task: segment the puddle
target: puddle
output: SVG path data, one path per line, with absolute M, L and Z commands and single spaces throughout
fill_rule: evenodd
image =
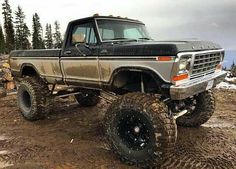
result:
M 2 150 L 1 152 L 0 150 L 0 155 L 5 155 L 10 153 L 10 152 L 6 150 Z
M 14 166 L 13 165 L 8 163 L 2 162 L 0 160 L 0 169 L 3 169 L 10 166 Z
M 225 128 L 236 129 L 236 127 L 234 125 L 227 123 L 225 124 L 206 124 L 202 125 L 202 126 L 210 128 Z
M 5 135 L 0 135 L 0 141 L 8 140 L 8 137 L 4 136 Z
M 202 125 L 202 126 L 210 128 L 225 128 L 236 129 L 236 126 L 232 123 L 218 119 L 219 118 L 213 118 L 211 119 L 206 123 Z

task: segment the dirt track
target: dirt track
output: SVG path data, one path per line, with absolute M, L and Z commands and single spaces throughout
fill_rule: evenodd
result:
M 45 120 L 32 123 L 24 120 L 17 109 L 15 96 L 10 96 L 0 100 L 0 168 L 4 167 L 12 169 L 18 168 L 21 169 L 39 169 L 43 168 L 58 169 L 88 169 L 93 168 L 108 169 L 125 168 L 136 169 L 133 167 L 123 165 L 109 150 L 104 143 L 105 142 L 102 130 L 102 121 L 107 105 L 103 100 L 97 107 L 89 108 L 83 108 L 75 104 L 69 107 L 67 102 L 56 102 L 54 112 Z M 209 169 L 218 168 L 233 169 L 236 164 L 236 91 L 232 92 L 224 91 L 216 91 L 217 105 L 217 111 L 208 123 L 197 129 L 187 128 L 178 128 L 178 138 L 175 151 L 172 158 L 165 162 L 161 168 L 179 169 L 202 168 Z

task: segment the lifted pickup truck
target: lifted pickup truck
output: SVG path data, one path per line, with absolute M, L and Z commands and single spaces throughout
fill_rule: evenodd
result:
M 19 81 L 18 94 L 18 104 L 23 116 L 28 120 L 33 121 L 45 117 L 50 111 L 53 97 L 62 94 L 66 96 L 72 93 L 81 106 L 95 106 L 99 101 L 101 91 L 115 97 L 106 113 L 104 127 L 108 142 L 111 148 L 124 162 L 141 167 L 160 165 L 164 159 L 168 158 L 174 147 L 177 135 L 177 129 L 176 125 L 190 127 L 197 127 L 208 121 L 214 112 L 215 100 L 211 89 L 225 78 L 226 73 L 221 70 L 221 66 L 224 56 L 224 50 L 216 43 L 201 41 L 155 41 L 151 39 L 143 23 L 139 21 L 120 17 L 94 16 L 73 21 L 69 23 L 62 49 L 46 50 L 13 51 L 10 55 L 10 63 L 13 75 Z M 56 94 L 55 85 L 66 85 L 69 86 Z

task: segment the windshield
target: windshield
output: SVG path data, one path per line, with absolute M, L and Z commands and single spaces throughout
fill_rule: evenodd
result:
M 102 41 L 124 40 L 149 40 L 151 39 L 146 29 L 145 25 L 137 23 L 127 22 L 128 21 L 110 20 L 97 20 L 99 32 L 101 37 Z

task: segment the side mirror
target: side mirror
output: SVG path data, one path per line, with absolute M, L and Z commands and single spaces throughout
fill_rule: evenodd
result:
M 72 36 L 72 40 L 73 44 L 85 44 L 86 42 L 86 35 L 84 34 L 73 34 Z

